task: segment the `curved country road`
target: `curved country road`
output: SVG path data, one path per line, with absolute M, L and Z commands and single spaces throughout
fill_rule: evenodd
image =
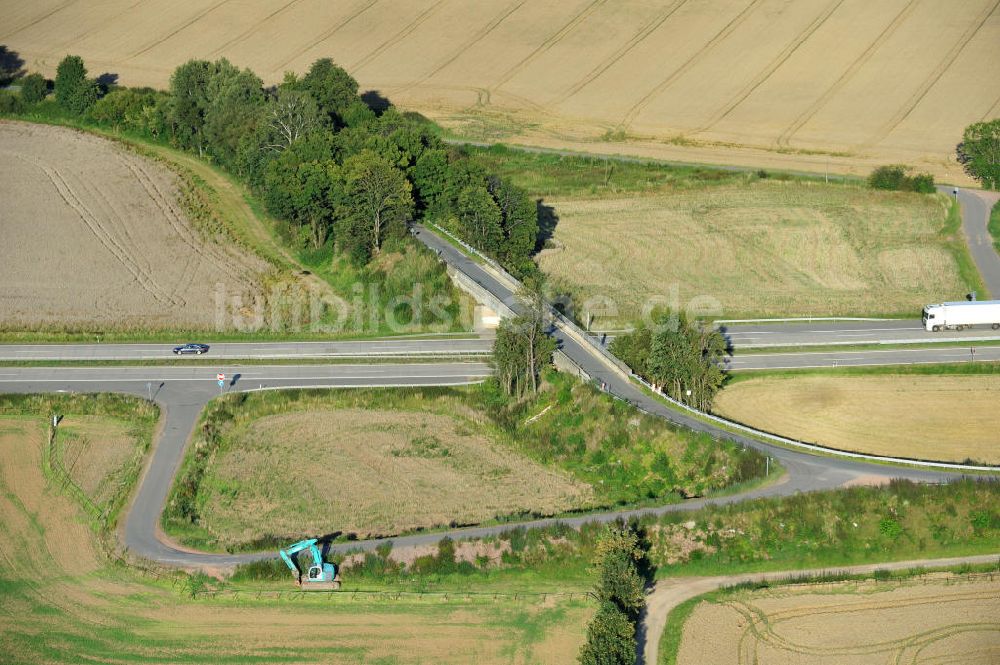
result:
M 987 227 L 992 207 L 1000 198 L 1000 193 L 960 188 L 958 188 L 958 200 L 961 206 L 963 231 L 972 257 L 987 289 L 989 294 L 978 294 L 983 301 L 989 297 L 1000 299 L 1000 258 L 995 249 Z M 952 187 L 938 186 L 939 191 L 950 195 L 953 191 Z
M 937 559 L 925 559 L 876 564 L 871 564 L 803 570 L 799 569 L 786 571 L 759 573 L 749 573 L 726 576 L 698 577 L 675 577 L 657 581 L 647 596 L 647 606 L 639 632 L 644 649 L 637 663 L 652 665 L 657 665 L 659 644 L 670 612 L 680 604 L 690 599 L 723 587 L 751 581 L 780 581 L 800 577 L 814 577 L 844 573 L 853 574 L 870 574 L 878 570 L 902 570 L 918 568 L 941 568 L 972 564 L 991 564 L 999 562 L 1000 554 L 993 554 Z

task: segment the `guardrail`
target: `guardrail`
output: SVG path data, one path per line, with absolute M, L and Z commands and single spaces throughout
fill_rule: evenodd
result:
M 704 412 L 665 395 L 632 371 L 625 363 L 618 359 L 570 320 L 549 305 L 550 314 L 560 328 L 579 342 L 593 354 L 628 381 L 635 381 L 642 385 L 672 406 L 700 419 L 709 421 L 724 430 L 734 430 L 768 442 L 805 451 L 867 461 L 873 461 L 932 469 L 960 471 L 999 472 L 1000 467 L 917 460 L 887 456 L 871 455 L 840 450 L 776 435 Z M 486 262 L 502 276 L 500 281 L 508 281 L 515 286 L 512 291 L 516 292 L 521 284 L 493 260 L 447 231 L 440 230 L 457 242 L 470 253 Z M 849 320 L 888 320 L 884 319 L 858 319 Z M 428 224 L 435 229 L 440 229 L 437 225 Z M 628 399 L 620 395 L 614 395 L 622 399 Z M 848 320 L 829 318 L 825 320 Z

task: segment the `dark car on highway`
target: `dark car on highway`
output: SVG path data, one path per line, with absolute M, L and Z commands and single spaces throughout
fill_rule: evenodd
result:
M 195 354 L 199 355 L 209 351 L 209 346 L 205 344 L 195 343 L 189 343 L 184 345 L 173 348 L 173 353 L 178 355 L 189 354 Z

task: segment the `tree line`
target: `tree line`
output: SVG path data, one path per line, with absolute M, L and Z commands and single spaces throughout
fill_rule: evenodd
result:
M 424 218 L 440 223 L 521 277 L 535 271 L 532 256 L 538 236 L 537 205 L 524 190 L 486 170 L 460 148 L 444 144 L 428 121 L 390 106 L 376 110 L 360 96 L 358 82 L 329 58 L 317 59 L 303 75 L 288 73 L 280 84 L 268 87 L 252 70 L 239 68 L 226 60 L 192 60 L 179 66 L 172 74 L 168 90 L 106 86 L 89 77 L 82 58 L 69 55 L 60 62 L 53 86 L 55 101 L 62 112 L 117 130 L 137 134 L 198 154 L 228 170 L 260 197 L 269 212 L 286 223 L 285 238 L 299 248 L 319 248 L 329 243 L 361 265 L 379 254 L 387 239 L 404 236 L 407 222 Z M 37 73 L 22 77 L 20 96 L 2 95 L 0 112 L 18 112 L 46 99 L 50 84 Z

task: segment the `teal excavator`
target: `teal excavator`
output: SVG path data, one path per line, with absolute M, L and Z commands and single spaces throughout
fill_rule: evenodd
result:
M 279 550 L 279 554 L 296 578 L 296 584 L 303 590 L 321 590 L 338 589 L 340 585 L 340 580 L 334 564 L 324 562 L 320 551 L 317 545 L 318 539 L 307 539 Z M 308 550 L 313 560 L 313 564 L 308 567 L 304 580 L 302 573 L 297 566 L 292 557 L 304 550 Z

